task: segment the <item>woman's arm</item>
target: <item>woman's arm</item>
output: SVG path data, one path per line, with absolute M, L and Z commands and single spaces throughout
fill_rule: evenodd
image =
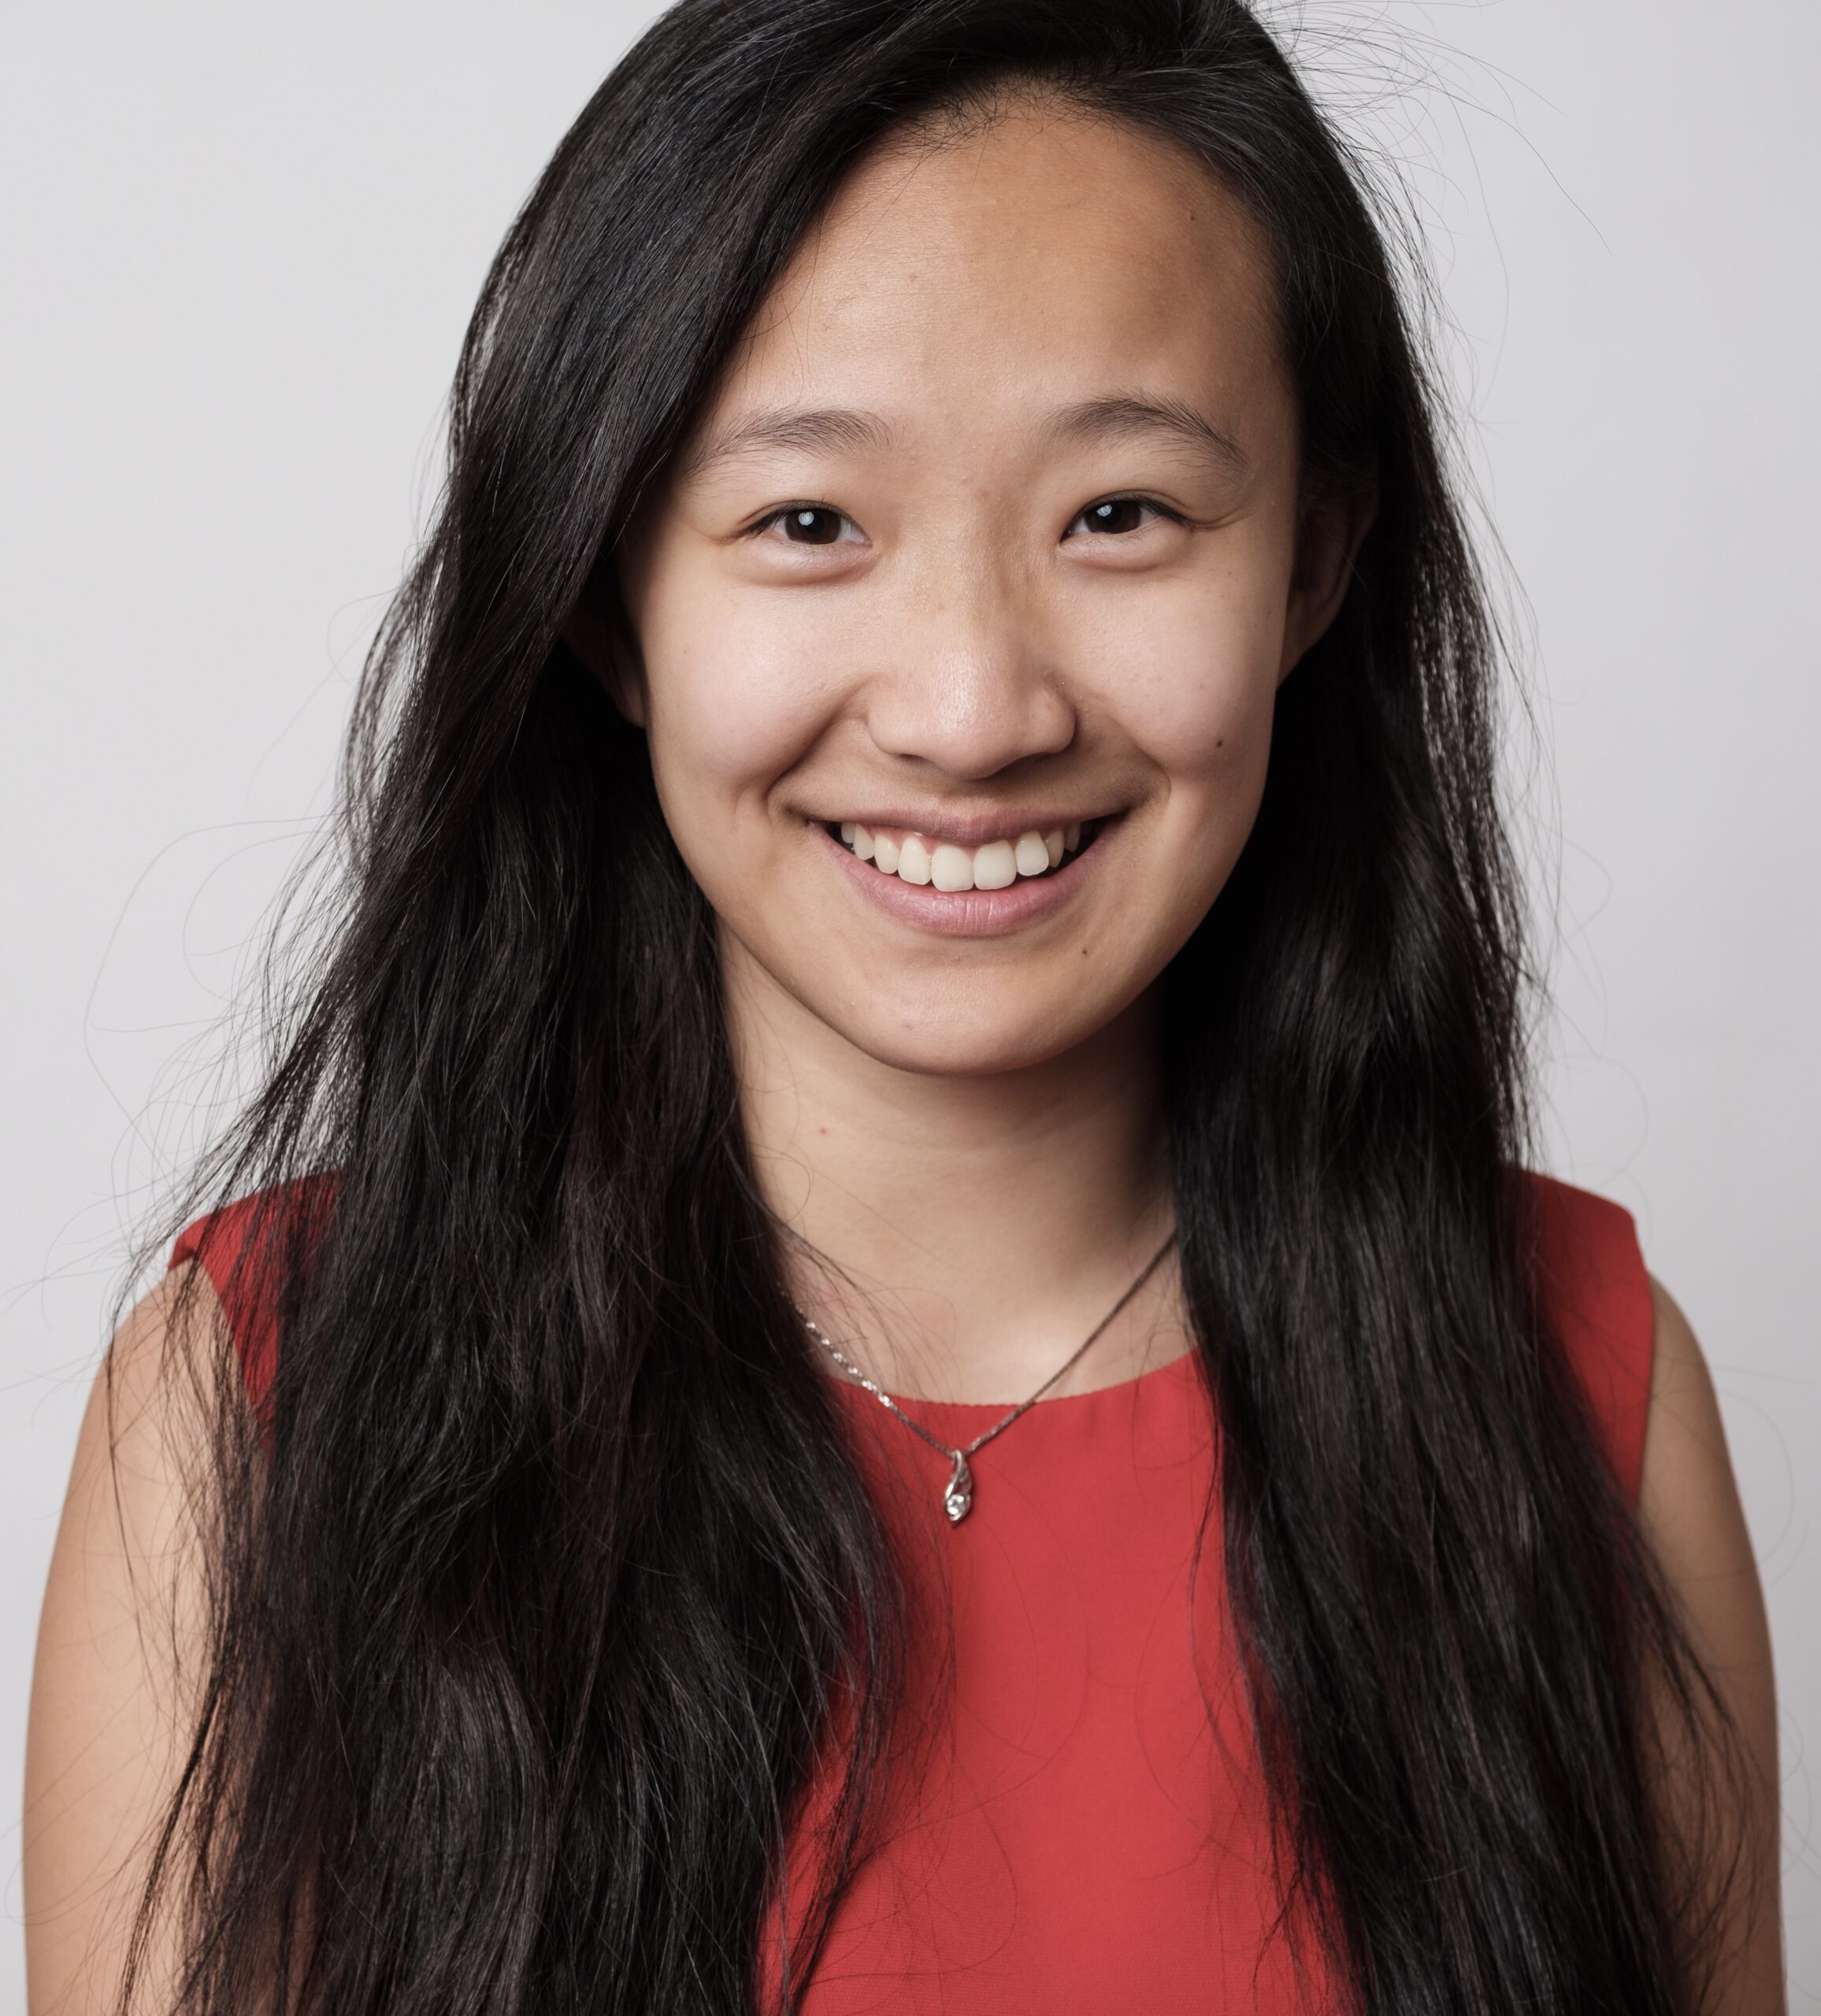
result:
M 1781 1933 L 1777 1732 L 1771 1652 L 1767 1616 L 1712 1379 L 1687 1318 L 1655 1280 L 1656 1346 L 1641 1495 L 1641 1525 L 1678 1597 L 1697 1653 L 1706 1662 L 1737 1729 L 1742 1754 L 1734 1809 L 1721 1815 L 1723 1851 L 1738 1855 L 1738 1873 L 1726 1898 L 1709 2008 L 1717 2016 L 1781 2016 L 1785 2009 Z M 1672 1825 L 1697 1825 L 1688 1774 L 1671 1766 L 1660 1795 Z
M 99 2016 L 117 2005 L 134 1920 L 160 1828 L 176 1788 L 195 1725 L 204 1639 L 201 1548 L 191 1510 L 191 1480 L 209 1458 L 207 1352 L 220 1309 L 205 1279 L 180 1302 L 180 1274 L 170 1277 L 135 1307 L 117 1336 L 89 1399 L 54 1555 L 37 1645 L 27 1758 L 23 1852 L 29 2008 L 32 2016 Z M 162 2013 L 173 2006 L 176 1942 L 168 1924 L 150 1941 L 134 2005 Z

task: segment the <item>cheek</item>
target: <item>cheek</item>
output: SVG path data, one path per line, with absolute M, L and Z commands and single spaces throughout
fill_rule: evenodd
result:
M 829 673 L 827 645 L 815 624 L 747 589 L 736 592 L 709 576 L 677 583 L 647 601 L 638 614 L 652 761 L 668 810 L 675 798 L 700 800 L 758 798 L 812 746 L 841 702 L 840 684 Z
M 1217 592 L 1200 591 L 1155 602 L 1107 639 L 1106 672 L 1096 680 L 1122 732 L 1166 779 L 1172 799 L 1182 793 L 1192 800 L 1209 791 L 1256 795 L 1268 754 L 1283 631 L 1282 602 L 1237 582 Z

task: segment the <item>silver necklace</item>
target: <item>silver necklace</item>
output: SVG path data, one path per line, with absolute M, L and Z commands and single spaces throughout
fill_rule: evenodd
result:
M 897 1402 L 844 1354 L 812 1319 L 798 1311 L 807 1331 L 845 1377 L 877 1399 L 900 1422 L 951 1463 L 951 1473 L 943 1492 L 943 1506 L 951 1524 L 957 1525 L 968 1516 L 974 1503 L 976 1487 L 969 1459 L 1015 1423 L 1074 1366 L 1144 1287 L 1176 1241 L 1174 1231 L 1129 1287 L 1067 1359 L 1030 1395 L 966 1445 L 954 1448 L 944 1443 L 900 1407 Z

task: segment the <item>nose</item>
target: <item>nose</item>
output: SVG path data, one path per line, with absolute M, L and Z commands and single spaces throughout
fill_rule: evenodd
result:
M 1022 761 L 1066 750 L 1077 732 L 1077 713 L 1039 613 L 1016 584 L 992 569 L 982 569 L 917 585 L 906 598 L 867 699 L 868 724 L 875 745 L 888 755 L 925 762 L 959 780 L 983 780 Z

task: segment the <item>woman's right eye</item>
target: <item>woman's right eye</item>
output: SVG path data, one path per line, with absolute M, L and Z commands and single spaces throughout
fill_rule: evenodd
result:
M 791 506 L 772 515 L 755 529 L 761 533 L 773 532 L 790 543 L 812 546 L 825 546 L 857 541 L 860 536 L 858 527 L 844 513 L 830 507 L 817 505 Z

